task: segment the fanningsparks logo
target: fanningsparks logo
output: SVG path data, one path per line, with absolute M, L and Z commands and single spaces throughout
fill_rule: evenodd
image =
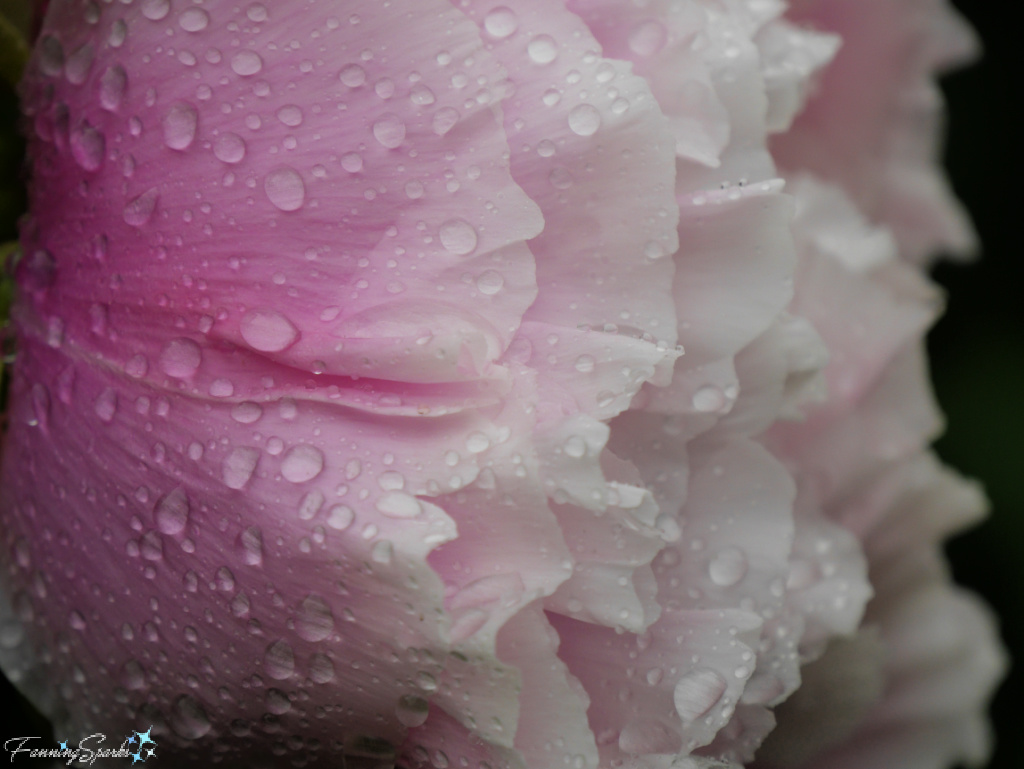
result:
M 156 743 L 151 737 L 152 726 L 144 732 L 133 732 L 125 738 L 119 748 L 107 748 L 102 746 L 106 739 L 106 734 L 96 733 L 82 739 L 77 746 L 69 746 L 69 741 L 60 741 L 56 748 L 44 748 L 33 745 L 32 741 L 42 739 L 34 736 L 10 738 L 3 744 L 9 754 L 12 763 L 16 757 L 27 758 L 64 759 L 69 766 L 75 763 L 90 765 L 99 759 L 131 759 L 131 764 L 145 763 L 148 759 L 156 758 Z

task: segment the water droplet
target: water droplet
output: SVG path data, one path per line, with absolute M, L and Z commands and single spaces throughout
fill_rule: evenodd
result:
M 258 421 L 262 417 L 263 411 L 262 407 L 257 403 L 250 401 L 247 401 L 236 404 L 232 409 L 231 415 L 233 419 L 241 424 L 252 424 Z
M 483 432 L 474 432 L 467 437 L 466 443 L 466 447 L 469 452 L 474 454 L 486 451 L 491 445 L 490 440 Z
M 293 676 L 295 669 L 295 662 L 294 651 L 284 640 L 279 640 L 272 643 L 267 647 L 264 658 L 264 668 L 268 676 L 276 680 L 284 680 Z
M 745 576 L 748 566 L 747 559 L 743 551 L 736 547 L 727 547 L 716 554 L 709 564 L 708 572 L 711 579 L 717 586 L 728 587 L 736 584 Z
M 428 106 L 432 104 L 437 100 L 432 90 L 423 84 L 417 84 L 411 89 L 410 96 L 410 101 L 417 106 Z
M 445 135 L 458 123 L 460 116 L 458 111 L 451 107 L 445 107 L 438 110 L 435 114 L 432 121 L 432 129 L 435 134 L 441 136 Z
M 372 127 L 374 138 L 383 146 L 390 149 L 398 148 L 405 139 L 406 133 L 406 126 L 399 116 L 393 113 L 386 113 L 375 121 Z
M 375 563 L 388 564 L 391 562 L 393 555 L 393 546 L 391 542 L 386 540 L 379 540 L 371 547 L 370 556 Z
M 396 491 L 381 496 L 376 503 L 376 509 L 384 515 L 393 518 L 410 518 L 418 516 L 422 511 L 422 505 L 416 497 L 403 492 Z
M 484 25 L 486 32 L 496 38 L 501 39 L 511 36 L 518 28 L 518 19 L 515 13 L 507 7 L 503 6 L 499 6 L 491 11 L 485 18 Z
M 330 682 L 335 677 L 335 671 L 333 663 L 325 654 L 317 653 L 311 656 L 308 663 L 309 677 L 313 682 L 322 684 Z
M 73 131 L 70 137 L 70 144 L 73 157 L 80 167 L 87 171 L 97 171 L 103 163 L 105 151 L 105 138 L 103 134 L 87 122 L 83 120 Z
M 101 106 L 108 111 L 115 111 L 121 106 L 127 86 L 127 76 L 125 70 L 119 64 L 108 67 L 101 77 L 99 84 L 99 97 Z
M 216 587 L 223 592 L 230 592 L 234 590 L 236 585 L 235 578 L 230 569 L 225 566 L 218 569 L 215 575 Z
M 314 489 L 303 496 L 298 507 L 298 514 L 300 519 L 305 520 L 310 520 L 315 517 L 325 502 L 325 496 L 320 490 Z
M 255 52 L 247 50 L 243 50 L 236 53 L 233 57 L 231 63 L 232 70 L 238 75 L 246 77 L 254 75 L 258 73 L 262 70 L 263 64 L 261 57 Z
M 601 118 L 600 114 L 596 108 L 589 104 L 581 104 L 572 109 L 568 116 L 568 123 L 572 131 L 578 135 L 586 137 L 592 135 L 597 132 L 601 125 Z
M 707 668 L 697 667 L 692 669 L 679 679 L 674 689 L 673 698 L 676 710 L 685 725 L 692 723 L 704 715 L 716 705 L 726 691 L 726 681 L 717 671 Z
M 301 125 L 303 121 L 303 114 L 301 108 L 296 105 L 292 104 L 281 107 L 276 113 L 279 120 L 285 125 L 291 127 L 297 127 Z
M 156 208 L 159 198 L 159 191 L 155 187 L 150 189 L 128 202 L 123 210 L 123 218 L 126 223 L 135 227 L 143 227 L 149 222 Z
M 331 608 L 323 598 L 310 594 L 300 604 L 296 621 L 296 633 L 306 641 L 317 642 L 327 639 L 333 633 L 335 622 Z
M 451 253 L 458 255 L 468 255 L 476 249 L 478 241 L 477 233 L 473 226 L 461 219 L 452 219 L 443 223 L 439 229 L 440 240 L 445 249 Z
M 82 614 L 76 610 L 74 610 L 69 613 L 68 623 L 72 628 L 81 632 L 85 630 L 87 626 L 86 622 Z
M 271 171 L 265 179 L 264 186 L 265 193 L 273 205 L 283 211 L 295 211 L 303 206 L 305 198 L 305 187 L 301 176 L 294 168 L 283 166 Z
M 667 31 L 661 23 L 653 20 L 648 20 L 637 25 L 630 33 L 628 39 L 628 44 L 631 50 L 638 55 L 647 57 L 656 54 L 665 44 L 667 37 Z
M 94 60 L 95 50 L 91 44 L 87 43 L 81 46 L 68 57 L 64 69 L 67 80 L 74 85 L 80 85 L 85 82 L 91 69 Z
M 724 395 L 718 387 L 711 385 L 699 388 L 692 397 L 692 404 L 695 410 L 702 413 L 707 413 L 719 411 L 726 405 L 726 400 Z
M 318 449 L 309 445 L 302 444 L 292 448 L 287 452 L 282 460 L 281 467 L 282 476 L 291 483 L 304 483 L 316 477 L 323 470 L 324 462 L 324 454 Z
M 409 728 L 414 728 L 420 726 L 426 722 L 429 714 L 429 705 L 428 701 L 421 697 L 413 695 L 404 695 L 398 701 L 396 708 L 396 715 L 400 723 Z
M 279 352 L 286 349 L 296 342 L 299 336 L 299 332 L 289 319 L 274 310 L 261 308 L 252 310 L 245 314 L 240 323 L 240 332 L 243 339 L 251 348 L 263 352 Z
M 588 448 L 585 440 L 581 437 L 577 435 L 572 435 L 563 443 L 563 449 L 567 455 L 573 458 L 583 458 L 587 453 Z
M 246 14 L 250 21 L 258 23 L 265 21 L 270 17 L 266 7 L 260 3 L 252 3 L 247 9 Z
M 217 137 L 213 144 L 213 151 L 216 158 L 221 161 L 230 164 L 235 164 L 240 162 L 245 157 L 246 151 L 246 145 L 244 140 L 237 134 L 230 132 L 224 132 Z
M 351 88 L 355 88 L 364 84 L 366 80 L 366 72 L 359 64 L 351 63 L 342 68 L 339 74 L 339 80 L 345 85 Z
M 286 693 L 276 689 L 272 688 L 267 691 L 265 700 L 267 711 L 276 715 L 281 715 L 287 713 L 291 708 L 291 703 Z
M 95 412 L 101 421 L 108 423 L 112 421 L 117 411 L 117 396 L 114 390 L 108 387 L 102 391 L 95 402 Z
M 145 673 L 141 665 L 136 660 L 130 660 L 122 667 L 121 682 L 124 687 L 129 690 L 139 690 L 145 688 L 146 684 Z
M 558 53 L 558 49 L 554 40 L 551 36 L 544 34 L 540 34 L 531 39 L 527 46 L 527 52 L 529 57 L 535 64 L 544 65 L 551 63 L 557 58 Z
M 178 18 L 179 27 L 188 32 L 199 32 L 207 28 L 210 20 L 208 14 L 205 10 L 198 8 L 189 8 L 181 13 Z
M 573 186 L 574 180 L 570 171 L 563 166 L 556 166 L 550 173 L 548 178 L 551 185 L 557 189 L 563 190 L 568 189 Z
M 363 166 L 363 160 L 361 155 L 356 152 L 350 152 L 343 155 L 340 161 L 343 169 L 350 173 L 356 173 L 362 170 Z
M 190 695 L 181 695 L 174 702 L 170 717 L 170 726 L 176 734 L 185 739 L 192 740 L 198 739 L 206 735 L 212 727 L 204 709 L 195 698 Z
M 140 551 L 143 558 L 149 561 L 160 561 L 163 557 L 163 543 L 159 533 L 155 531 L 149 531 L 142 537 Z
M 241 489 L 247 484 L 256 468 L 260 454 L 259 450 L 249 447 L 235 447 L 224 460 L 222 466 L 222 476 L 225 484 L 232 489 Z
M 189 497 L 181 487 L 177 487 L 158 500 L 155 506 L 155 518 L 158 529 L 166 535 L 177 535 L 186 529 L 190 508 Z
M 161 20 L 167 16 L 170 10 L 169 0 L 142 0 L 141 8 L 143 16 L 150 20 L 157 21 Z
M 44 74 L 52 77 L 60 74 L 63 70 L 64 58 L 64 53 L 63 48 L 58 40 L 50 35 L 43 37 L 39 44 L 40 54 L 40 68 Z
M 174 104 L 164 118 L 163 123 L 163 132 L 165 144 L 171 149 L 181 151 L 187 149 L 194 141 L 198 123 L 198 114 L 194 106 L 185 102 L 179 102 Z
M 654 240 L 646 242 L 644 249 L 644 256 L 650 259 L 659 259 L 666 255 L 666 251 L 660 242 Z
M 201 363 L 202 357 L 201 349 L 196 342 L 187 338 L 181 337 L 172 340 L 164 347 L 160 355 L 159 364 L 162 371 L 169 376 L 177 378 L 188 378 L 195 374 Z
M 619 749 L 628 754 L 637 755 L 675 752 L 677 739 L 661 722 L 654 720 L 634 721 L 626 725 L 619 734 L 618 743 Z
M 263 559 L 263 542 L 261 530 L 257 527 L 251 526 L 240 533 L 238 541 L 243 559 L 246 564 L 252 566 L 258 566 L 262 565 Z
M 327 520 L 327 524 L 333 529 L 341 531 L 347 529 L 354 522 L 354 511 L 349 507 L 345 505 L 335 505 L 330 509 Z
M 477 288 L 481 294 L 489 296 L 497 294 L 502 288 L 504 284 L 504 279 L 501 273 L 493 270 L 487 270 L 479 276 L 476 281 Z

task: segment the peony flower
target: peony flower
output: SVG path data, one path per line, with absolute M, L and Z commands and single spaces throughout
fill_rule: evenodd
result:
M 21 88 L 32 174 L 13 318 L 18 339 L 2 465 L 3 632 L 0 665 L 64 735 L 149 733 L 173 764 L 524 767 L 945 766 L 987 754 L 983 707 L 1005 664 L 986 610 L 950 585 L 938 551 L 943 536 L 983 511 L 983 496 L 927 453 L 940 421 L 928 389 L 921 341 L 941 302 L 918 265 L 938 247 L 968 246 L 969 236 L 928 157 L 907 149 L 922 128 L 899 111 L 936 65 L 965 50 L 963 33 L 916 52 L 916 22 L 873 37 L 888 4 L 797 3 L 703 0 L 633 4 L 580 0 L 203 3 L 140 0 L 134 3 L 51 2 Z M 938 3 L 920 3 L 921 19 L 941 18 Z

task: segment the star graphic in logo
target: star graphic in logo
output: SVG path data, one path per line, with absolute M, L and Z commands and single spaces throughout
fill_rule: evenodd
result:
M 66 750 L 67 748 L 67 741 L 63 741 L 59 743 L 62 750 Z
M 130 745 L 134 745 L 136 740 L 135 737 L 135 733 L 133 732 L 126 740 L 126 742 Z
M 151 744 L 156 745 L 155 741 L 151 739 L 150 734 L 152 729 L 152 725 L 146 732 L 137 732 L 139 739 L 139 744 L 140 748 L 147 743 Z
M 155 757 L 155 749 L 151 747 L 144 750 L 146 750 L 146 754 L 145 758 L 148 759 L 154 757 Z
M 144 761 L 146 760 L 141 757 L 140 753 L 134 753 L 130 755 L 132 755 L 133 761 L 132 763 L 133 765 L 138 762 L 146 762 Z

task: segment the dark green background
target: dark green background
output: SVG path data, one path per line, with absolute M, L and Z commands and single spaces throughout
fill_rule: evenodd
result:
M 987 49 L 983 61 L 946 79 L 945 87 L 950 107 L 948 164 L 955 189 L 973 215 L 983 243 L 983 260 L 969 266 L 942 264 L 935 276 L 949 291 L 949 310 L 930 337 L 935 387 L 950 427 L 937 446 L 943 458 L 965 473 L 983 479 L 993 504 L 992 516 L 986 524 L 954 540 L 948 548 L 958 580 L 983 594 L 1001 617 L 1003 636 L 1012 653 L 1024 655 L 1024 515 L 1024 270 L 1020 251 L 1024 232 L 1022 147 L 1024 142 L 1019 103 L 1024 95 L 1020 31 L 1006 15 L 1012 5 L 986 0 L 963 0 L 955 3 L 979 31 Z M 11 91 L 0 85 L 0 242 L 15 237 L 14 223 L 25 204 L 19 183 L 22 145 L 14 133 L 15 102 Z M 990 769 L 1021 769 L 1024 765 L 1024 743 L 1015 740 L 1024 715 L 1024 675 L 1015 667 L 994 701 L 993 716 L 999 740 Z M 6 681 L 0 680 L 0 705 L 8 716 L 0 722 L 0 740 L 12 735 L 45 734 L 45 723 L 29 710 Z

